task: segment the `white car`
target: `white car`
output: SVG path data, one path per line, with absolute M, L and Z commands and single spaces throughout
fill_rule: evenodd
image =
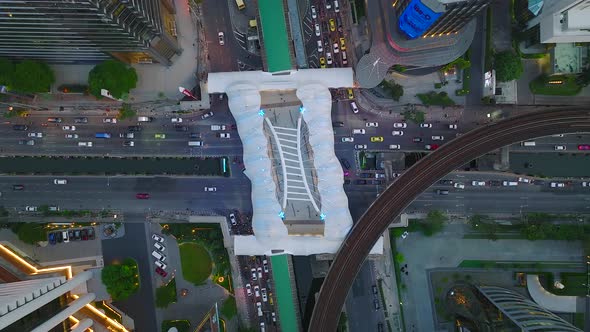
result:
M 254 293 L 255 297 L 260 297 L 260 287 L 257 285 L 255 285 L 254 288 Z
M 365 144 L 357 144 L 353 147 L 358 150 L 363 150 L 368 148 L 369 147 Z
M 257 309 L 257 313 L 259 317 L 262 317 L 263 316 L 262 307 L 262 303 L 260 302 L 256 302 Z M 263 325 L 263 322 L 262 323 Z
M 530 183 L 532 182 L 531 179 L 522 177 L 519 177 L 518 180 L 518 182 L 525 183 Z
M 201 119 L 206 119 L 213 116 L 215 114 L 211 111 L 206 113 L 205 112 L 202 116 L 201 114 Z
M 152 234 L 152 239 L 155 241 L 160 242 L 158 243 L 163 243 L 164 242 L 164 238 L 156 234 Z
M 117 119 L 115 118 L 105 118 L 104 120 L 103 118 L 103 123 L 110 123 L 115 124 L 117 123 Z
M 408 237 L 409 233 L 408 231 L 404 231 L 401 236 L 402 239 L 404 239 Z
M 317 22 L 314 26 L 315 26 L 315 34 L 318 38 L 321 35 L 320 26 Z
M 181 123 L 183 122 L 182 118 L 178 117 L 173 117 L 175 118 L 171 118 L 171 122 L 174 123 Z
M 472 186 L 486 186 L 486 182 L 484 181 L 473 180 L 472 183 L 471 181 Z
M 395 123 L 393 124 L 393 128 L 407 128 L 407 123 L 403 122 L 404 123 Z
M 257 279 L 256 269 L 255 268 L 251 268 L 251 274 L 252 280 L 256 281 Z
M 440 141 L 444 140 L 444 136 L 432 136 L 431 139 L 435 141 L 440 140 Z
M 263 269 L 265 273 L 269 273 L 268 264 L 267 260 L 265 258 L 263 261 Z
M 355 112 L 355 114 L 359 112 L 359 110 L 355 102 L 352 102 L 350 103 L 351 107 L 352 110 L 354 114 Z
M 224 44 L 224 33 L 220 31 L 219 33 L 218 31 L 218 39 L 219 45 L 223 46 Z
M 207 192 L 216 192 L 217 188 L 216 190 L 216 187 L 204 187 L 204 191 Z
M 59 185 L 63 185 L 67 184 L 67 180 L 65 179 L 54 179 L 54 184 Z
M 262 276 L 262 268 L 260 267 L 257 268 L 258 274 L 258 278 L 260 278 L 261 280 Z
M 268 300 L 267 293 L 265 288 L 262 288 L 261 291 L 262 298 L 263 302 L 267 302 Z
M 457 125 L 455 124 L 449 124 L 448 127 L 449 129 L 453 129 L 455 130 L 457 129 Z
M 366 127 L 378 127 L 378 122 L 367 122 L 366 125 Z
M 565 187 L 565 183 L 559 182 L 551 182 L 550 185 L 551 188 L 563 188 Z
M 333 49 L 335 54 L 338 53 L 339 53 L 339 47 L 338 43 L 334 43 L 333 45 Z
M 366 133 L 365 129 L 353 129 L 352 133 L 353 135 L 356 134 L 364 135 Z
M 237 223 L 237 221 L 234 213 L 231 213 L 229 216 L 231 224 L 234 225 L 238 224 Z
M 317 43 L 317 49 L 319 53 L 322 53 L 323 51 L 322 41 L 320 40 L 318 40 Z
M 248 296 L 252 296 L 253 292 L 252 294 L 252 288 L 250 284 L 248 282 L 245 287 L 246 287 L 246 291 Z
M 341 141 L 344 142 L 354 142 L 354 138 L 352 137 L 342 137 Z
M 167 265 L 167 264 L 162 262 L 158 260 L 157 260 L 153 263 L 158 267 L 159 267 L 164 270 L 166 269 Z
M 65 138 L 68 139 L 74 139 L 79 138 L 79 135 L 77 134 L 65 134 Z
M 65 131 L 75 131 L 76 129 L 76 127 L 74 126 L 64 126 L 61 128 Z
M 588 187 L 590 186 L 590 182 L 584 181 L 585 182 L 581 182 L 581 186 L 584 187 Z
M 315 7 L 315 6 L 312 5 L 311 8 L 311 13 L 312 19 L 316 19 L 317 17 L 317 11 Z
M 26 206 L 25 210 L 28 212 L 35 212 L 37 211 L 37 207 L 35 206 Z
M 454 188 L 461 189 L 465 189 L 465 185 L 462 183 L 454 183 Z
M 331 0 L 326 0 L 326 9 L 328 9 L 328 10 L 332 8 Z
M 392 135 L 395 136 L 403 136 L 404 134 L 404 132 L 402 131 L 392 131 Z
M 333 63 L 332 58 L 332 54 L 330 52 L 326 52 L 326 60 L 328 65 L 331 65 Z
M 556 151 L 561 151 L 566 150 L 566 146 L 564 145 L 555 145 L 554 148 Z
M 397 150 L 401 149 L 401 146 L 398 144 L 391 144 L 390 146 L 389 144 L 389 149 L 393 150 Z
M 432 124 L 428 123 L 421 123 L 420 126 L 420 128 L 432 128 L 433 126 Z
M 43 134 L 41 133 L 28 133 L 28 137 L 38 138 L 42 138 L 43 136 Z
M 154 245 L 155 248 L 161 252 L 165 251 L 166 247 L 161 244 L 157 242 L 155 242 Z

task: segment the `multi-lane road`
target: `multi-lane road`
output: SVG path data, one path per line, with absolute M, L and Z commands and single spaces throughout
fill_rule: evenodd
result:
M 563 133 L 590 132 L 590 113 L 585 110 L 571 108 L 521 115 L 472 131 L 450 142 L 417 163 L 396 180 L 390 187 L 379 196 L 355 225 L 341 247 L 324 281 L 310 323 L 310 331 L 336 331 L 337 321 L 349 290 L 362 264 L 372 247 L 394 218 L 400 214 L 414 199 L 440 178 L 469 161 L 489 151 L 509 144 L 536 137 Z

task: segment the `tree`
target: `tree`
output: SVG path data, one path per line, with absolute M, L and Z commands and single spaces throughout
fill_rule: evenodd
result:
M 405 259 L 403 255 L 404 254 L 402 254 L 398 252 L 395 255 L 394 260 L 399 264 L 403 263 Z
M 422 231 L 425 236 L 431 236 L 439 232 L 444 228 L 444 224 L 448 219 L 446 215 L 441 211 L 437 210 L 433 210 L 428 213 L 425 221 L 422 226 Z
M 114 301 L 118 301 L 126 299 L 130 296 L 138 291 L 139 287 L 139 278 L 137 264 L 134 260 L 129 258 L 124 260 L 122 264 L 113 264 L 104 267 L 101 274 L 102 283 L 106 286 L 108 292 Z
M 135 69 L 121 62 L 113 60 L 108 60 L 95 66 L 89 73 L 88 82 L 91 94 L 98 98 L 102 98 L 101 89 L 105 89 L 109 91 L 113 97 L 119 99 L 124 97 L 132 89 L 136 87 L 138 77 Z
M 499 53 L 494 56 L 494 67 L 496 71 L 496 76 L 497 80 L 505 82 L 517 79 L 522 75 L 524 69 L 520 57 L 516 54 L 515 54 L 510 51 L 505 51 L 500 53 Z
M 404 92 L 403 90 L 403 86 L 399 85 L 392 81 L 392 82 L 386 81 L 388 80 L 383 80 L 381 84 L 381 87 L 384 91 L 386 93 L 395 101 L 399 101 L 400 97 L 403 96 Z
M 14 68 L 15 68 L 14 64 L 11 60 L 7 59 L 0 58 L 0 85 L 11 86 L 12 86 L 12 82 L 14 73 Z
M 19 240 L 29 244 L 35 244 L 38 242 L 47 240 L 47 234 L 44 228 L 44 224 L 34 223 L 11 223 L 10 227 L 13 232 L 18 236 Z
M 135 117 L 137 114 L 137 112 L 136 111 L 132 109 L 130 105 L 126 103 L 123 103 L 121 109 L 119 109 L 119 112 L 117 116 L 118 119 L 122 120 Z
M 12 82 L 12 90 L 26 93 L 49 92 L 51 84 L 55 82 L 54 74 L 52 70 L 46 63 L 32 60 L 25 60 L 15 65 Z

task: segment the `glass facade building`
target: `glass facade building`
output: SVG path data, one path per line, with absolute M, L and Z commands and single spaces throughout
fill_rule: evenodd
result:
M 115 58 L 128 63 L 157 63 L 169 65 L 174 61 L 175 56 L 182 51 L 176 38 L 175 8 L 171 0 L 1 0 L 0 5 L 0 57 L 20 59 L 24 58 L 42 60 L 51 63 L 95 63 L 106 59 Z

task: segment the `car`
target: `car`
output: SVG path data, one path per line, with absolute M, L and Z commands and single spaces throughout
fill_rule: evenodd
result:
M 271 313 L 272 321 L 275 322 L 276 322 L 276 315 L 274 311 Z M 272 302 L 271 303 L 272 305 Z
M 250 283 L 248 283 L 245 285 L 246 291 L 248 296 L 252 296 L 253 292 L 252 294 L 252 285 L 251 287 Z
M 363 128 L 359 129 L 353 129 L 352 132 L 353 135 L 357 134 L 358 135 L 364 135 L 366 133 L 365 129 L 361 129 Z
M 135 138 L 135 134 L 131 132 L 129 133 L 120 133 L 119 136 L 121 138 L 131 138 L 131 139 Z
M 368 183 L 366 182 L 368 181 L 359 179 L 354 182 L 358 185 L 365 185 Z
M 65 137 L 67 139 L 75 139 L 79 138 L 79 135 L 77 134 L 65 134 L 64 138 Z
M 152 234 L 152 238 L 155 242 L 156 241 L 160 243 L 163 243 L 164 242 L 164 238 L 157 234 Z
M 159 267 L 164 270 L 167 268 L 167 264 L 162 262 L 158 260 L 154 261 L 154 264 L 158 267 Z
M 28 133 L 28 135 L 26 136 L 36 138 L 41 138 L 43 137 L 43 133 Z
M 584 187 L 588 187 L 590 186 L 590 182 L 584 181 L 585 182 L 581 182 L 581 186 Z
M 26 206 L 25 211 L 30 212 L 36 212 L 38 208 L 36 207 L 38 206 Z
M 378 127 L 378 122 L 366 122 L 366 127 Z
M 473 180 L 471 183 L 472 186 L 486 186 L 486 182 L 485 181 Z
M 383 184 L 383 181 L 381 180 L 371 180 L 370 183 L 371 184 L 375 185 L 379 185 Z
M 348 160 L 344 158 L 341 158 L 340 160 L 342 165 L 347 169 L 350 169 L 351 166 Z
M 404 134 L 404 132 L 402 131 L 392 131 L 392 135 L 395 136 L 403 136 Z
M 454 186 L 454 188 L 461 189 L 465 189 L 465 185 L 462 183 L 456 183 L 452 186 Z
M 161 252 L 165 251 L 166 247 L 161 244 L 157 242 L 155 242 L 154 245 L 155 248 Z
M 179 117 L 173 117 L 175 118 L 171 118 L 171 122 L 174 123 L 182 123 L 183 121 L 183 119 Z
M 457 129 L 457 125 L 455 124 L 449 124 L 448 127 L 449 129 L 453 129 L 455 130 Z
M 339 39 L 340 43 L 340 47 L 342 51 L 346 50 L 345 39 L 346 38 L 340 37 Z
M 88 118 L 84 117 L 77 117 L 79 118 L 75 118 L 74 121 L 76 123 L 88 123 Z
M 261 291 L 262 298 L 263 302 L 267 302 L 268 300 L 267 293 L 265 288 L 262 288 Z
M 260 302 L 256 302 L 258 316 L 261 317 L 263 316 L 262 307 L 262 303 Z M 262 324 L 264 324 L 263 321 Z
M 350 102 L 351 108 L 354 114 L 358 113 L 359 111 L 359 110 L 355 102 L 351 102 L 351 104 Z
M 63 239 L 63 233 L 60 231 L 59 231 L 55 233 L 56 235 L 56 239 L 58 243 L 62 243 Z
M 147 193 L 137 193 L 136 196 L 137 199 L 149 199 L 150 197 L 151 196 Z
M 432 124 L 428 123 L 420 123 L 420 128 L 432 128 L 433 126 Z
M 268 265 L 268 261 L 265 259 L 263 259 L 263 269 L 265 273 L 269 273 Z
M 163 277 L 166 277 L 168 273 L 159 267 L 155 267 L 157 268 L 155 270 L 157 274 Z
M 318 53 L 322 53 L 323 51 L 323 47 L 322 42 L 321 40 L 317 40 L 317 47 Z
M 415 143 L 419 143 L 423 141 L 424 140 L 420 137 L 413 137 L 412 141 Z
M 314 26 L 315 34 L 318 38 L 321 34 L 320 25 L 317 23 Z
M 128 131 L 131 132 L 140 132 L 142 130 L 141 126 L 135 125 L 133 126 L 128 126 Z
M 49 244 L 54 245 L 57 243 L 57 239 L 56 234 L 52 232 L 48 234 L 48 240 Z
M 76 129 L 76 127 L 74 126 L 64 126 L 61 128 L 65 131 L 75 131 Z
M 331 0 L 326 0 L 325 7 L 326 5 L 326 9 L 328 9 L 328 10 L 332 8 Z
M 428 150 L 435 150 L 440 146 L 436 144 L 427 144 L 426 146 L 425 144 L 425 149 Z
M 404 123 L 395 123 L 393 124 L 393 128 L 407 128 L 407 123 L 403 122 Z
M 586 144 L 581 144 L 583 145 L 578 145 L 578 150 L 590 150 L 590 145 Z
M 59 206 L 48 206 L 48 211 L 52 212 L 56 212 L 60 211 L 60 210 Z
M 528 178 L 520 177 L 518 178 L 518 182 L 525 183 L 532 183 L 532 180 Z
M 162 133 L 157 133 L 153 136 L 157 139 L 165 139 L 166 137 L 166 135 Z
M 454 183 L 454 181 L 449 179 L 443 179 L 438 181 L 438 183 L 441 185 L 453 185 Z
M 334 121 L 333 123 L 332 121 L 332 126 L 335 128 L 340 127 L 344 127 L 344 122 L 340 121 Z
M 347 56 L 346 51 L 341 51 L 342 63 L 342 65 L 346 66 L 348 62 L 347 60 Z
M 339 53 L 339 46 L 337 42 L 333 43 L 333 50 L 335 54 L 338 53 Z
M 354 94 L 353 89 L 349 88 L 347 90 L 349 100 L 350 99 L 354 99 Z
M 174 127 L 175 131 L 180 132 L 187 132 L 189 128 L 186 126 L 176 124 L 175 126 L 174 124 Z
M 123 144 L 123 146 L 132 147 L 134 147 L 134 141 L 124 141 Z
M 216 192 L 217 190 L 217 188 L 215 187 L 209 187 L 205 186 L 204 189 L 205 192 Z
M 201 138 L 201 134 L 199 133 L 190 133 L 189 136 L 189 138 L 194 139 L 196 139 Z
M 449 190 L 443 189 L 439 189 L 435 190 L 435 193 L 439 195 L 447 195 L 449 194 Z
M 259 267 L 257 269 L 258 274 L 258 278 L 262 278 L 262 269 L 263 268 Z
M 390 146 L 389 144 L 389 149 L 393 150 L 397 150 L 401 149 L 401 145 L 397 144 L 391 144 Z
M 326 52 L 326 60 L 328 65 L 331 65 L 333 63 L 332 56 L 331 52 Z
M 551 182 L 550 185 L 551 188 L 563 188 L 565 187 L 565 183 L 561 182 Z
M 319 58 L 320 68 L 326 68 L 326 59 L 324 57 L 321 57 Z
M 35 141 L 31 139 L 32 140 L 19 140 L 19 145 L 35 145 Z
M 76 240 L 80 240 L 81 238 L 81 230 L 77 229 L 79 230 L 74 230 L 74 234 L 73 239 L 71 236 L 70 239 Z
M 115 118 L 104 118 L 103 121 L 103 123 L 108 123 L 115 124 L 117 123 L 117 119 Z
M 374 308 L 375 310 L 379 310 L 380 308 L 379 301 L 378 299 L 374 299 L 373 304 L 374 302 Z
M 359 177 L 364 178 L 371 178 L 373 177 L 373 173 L 361 173 L 360 172 Z
M 370 138 L 371 142 L 382 142 L 384 141 L 384 137 L 382 136 L 373 136 Z
M 217 137 L 222 138 L 230 138 L 231 136 L 231 134 L 229 133 L 219 133 L 218 132 Z
M 54 179 L 54 184 L 59 185 L 63 185 L 67 184 L 67 180 L 65 179 Z
M 444 140 L 444 136 L 440 136 L 434 135 L 435 136 L 431 136 L 431 139 L 435 141 L 440 141 Z
M 211 111 L 207 112 L 201 115 L 201 119 L 206 119 L 213 116 L 215 114 Z
M 408 238 L 406 237 L 410 234 L 409 233 L 408 231 L 404 231 L 401 236 L 402 239 Z
M 329 19 L 329 23 L 330 31 L 334 32 L 336 30 L 336 26 L 335 21 L 334 19 Z
M 13 185 L 13 190 L 17 191 L 21 191 L 24 190 L 25 186 L 24 188 L 24 185 L 18 184 L 17 185 Z
M 237 225 L 237 221 L 234 213 L 230 213 L 229 218 L 232 225 Z
M 256 281 L 257 279 L 256 268 L 251 268 L 251 277 L 253 281 Z
M 28 126 L 24 125 L 14 125 L 12 126 L 13 130 L 22 131 L 26 131 L 28 130 Z
M 222 31 L 218 32 L 218 39 L 219 45 L 223 46 L 225 44 L 224 41 L 224 32 L 220 32 Z
M 81 232 L 81 238 L 83 241 L 87 241 L 88 239 L 88 231 L 87 229 L 83 229 L 79 232 Z
M 316 19 L 317 17 L 317 12 L 316 7 L 312 5 L 311 8 L 311 13 L 312 19 Z
M 566 150 L 566 146 L 564 145 L 555 145 L 554 148 L 554 150 L 559 151 L 561 151 Z
M 353 147 L 358 150 L 363 150 L 368 148 L 369 147 L 365 144 L 357 144 Z
M 514 181 L 503 181 L 502 184 L 502 186 L 517 186 L 518 184 L 518 182 Z

